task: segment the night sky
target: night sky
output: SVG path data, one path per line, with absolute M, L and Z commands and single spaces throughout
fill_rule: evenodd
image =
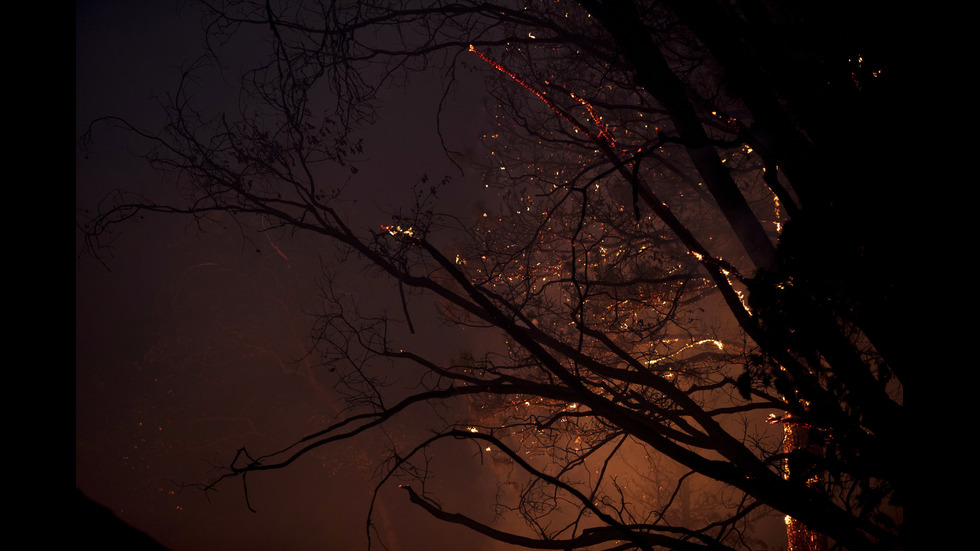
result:
M 206 481 L 244 445 L 264 452 L 280 448 L 342 414 L 343 405 L 324 370 L 314 370 L 317 358 L 305 357 L 312 314 L 319 308 L 316 281 L 319 258 L 330 253 L 320 243 L 302 238 L 281 240 L 218 222 L 201 229 L 181 217 L 150 216 L 123 227 L 110 248 L 100 250 L 104 264 L 82 254 L 76 268 L 76 486 L 90 498 L 171 549 L 362 549 L 366 545 L 365 521 L 377 463 L 390 443 L 409 438 L 419 421 L 410 417 L 386 430 L 315 452 L 286 470 L 260 474 L 249 480 L 249 498 L 257 513 L 248 512 L 241 484 L 235 480 L 206 495 L 191 485 Z M 76 3 L 76 139 L 100 115 L 118 115 L 150 129 L 161 123 L 156 99 L 175 87 L 181 67 L 199 55 L 203 36 L 193 9 L 179 12 L 167 2 L 135 3 L 85 0 Z M 408 89 L 391 89 L 378 125 L 365 133 L 367 154 L 351 184 L 358 198 L 351 211 L 358 229 L 386 221 L 420 175 L 456 177 L 443 195 L 468 210 L 484 199 L 476 179 L 456 173 L 436 140 L 435 116 L 441 89 L 433 78 Z M 142 145 L 117 130 L 97 125 L 88 150 L 76 149 L 76 207 L 93 208 L 110 190 L 120 188 L 154 195 L 172 184 L 173 175 L 154 172 L 138 156 Z M 491 541 L 430 519 L 425 513 L 409 504 L 405 493 L 389 483 L 374 511 L 378 532 L 390 550 L 433 549 L 495 549 Z M 485 115 L 477 76 L 449 107 L 443 128 L 460 149 L 476 147 L 477 129 Z M 442 483 L 461 507 L 477 496 L 483 504 L 492 501 L 495 481 L 465 476 L 448 466 L 475 461 L 467 450 L 457 449 L 444 456 Z M 360 266 L 334 266 L 344 277 L 363 282 L 354 292 L 371 305 L 398 304 L 390 284 L 364 283 Z M 432 305 L 417 304 L 417 343 L 434 342 L 436 328 L 423 322 Z M 229 101 L 228 90 L 218 84 L 214 101 Z M 466 335 L 459 334 L 452 354 L 467 347 Z
M 274 453 L 350 414 L 343 395 L 336 390 L 340 374 L 310 349 L 314 316 L 324 310 L 323 279 L 330 277 L 346 304 L 357 304 L 364 316 L 411 313 L 414 333 L 400 326 L 388 337 L 438 364 L 500 344 L 483 333 L 441 320 L 435 300 L 412 294 L 403 310 L 397 283 L 353 258 L 341 262 L 334 244 L 322 236 L 266 231 L 268 221 L 254 217 L 243 226 L 226 214 L 203 220 L 147 213 L 114 228 L 113 238 L 92 251 L 76 228 L 76 488 L 90 500 L 171 550 L 342 550 L 371 549 L 496 551 L 513 548 L 435 519 L 411 503 L 395 478 L 381 486 L 367 527 L 372 498 L 393 448 L 404 452 L 432 435 L 431 427 L 479 415 L 462 401 L 437 406 L 446 410 L 414 408 L 366 434 L 314 450 L 286 469 L 249 473 L 247 499 L 240 479 L 230 479 L 206 494 L 199 487 L 217 477 L 242 447 L 257 455 Z M 166 124 L 162 109 L 185 69 L 203 56 L 205 36 L 197 6 L 179 0 L 145 3 L 81 0 L 76 2 L 76 218 L 80 222 L 115 190 L 139 194 L 161 204 L 179 203 L 177 174 L 155 171 L 145 159 L 147 142 L 120 128 L 92 121 L 110 115 L 152 132 Z M 453 93 L 447 96 L 439 67 L 381 91 L 376 123 L 359 129 L 353 138 L 364 138 L 364 153 L 350 166 L 324 169 L 322 183 L 344 189 L 346 223 L 355 231 L 376 230 L 411 208 L 415 184 L 448 181 L 439 191 L 439 210 L 457 215 L 466 227 L 504 201 L 485 188 L 476 164 L 484 160 L 480 134 L 495 124 L 485 80 L 496 69 L 461 50 Z M 433 477 L 424 487 L 447 511 L 461 512 L 501 530 L 528 533 L 513 517 L 495 518 L 491 506 L 508 488 L 509 466 L 468 442 L 439 442 L 431 451 Z M 213 111 L 234 110 L 239 99 L 241 71 L 269 54 L 246 30 L 223 53 L 220 67 L 209 61 L 195 80 L 194 101 Z M 750 531 L 775 548 L 786 543 L 783 515 L 764 509 Z M 682 507 L 710 509 L 711 499 L 688 503 L 689 493 L 725 500 L 713 482 L 697 475 L 675 492 Z M 392 368 L 389 380 L 406 395 L 419 389 L 417 372 Z M 637 444 L 644 464 L 675 477 L 664 458 Z M 110 548 L 105 529 L 89 520 L 92 537 Z M 703 318 L 713 331 L 720 318 L 710 311 Z M 767 426 L 778 442 L 783 428 Z M 658 478 L 639 471 L 637 481 Z M 442 143 L 457 153 L 452 163 Z M 652 491 L 667 492 L 668 482 Z

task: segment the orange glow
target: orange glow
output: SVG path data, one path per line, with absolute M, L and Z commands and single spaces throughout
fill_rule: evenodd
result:
M 788 515 L 783 518 L 787 527 L 788 551 L 823 551 L 827 549 L 827 538 L 821 533 L 811 530 L 802 523 Z M 783 424 L 784 432 L 783 451 L 787 454 L 814 446 L 809 442 L 808 433 L 810 426 L 789 414 L 782 416 L 771 413 L 766 421 L 771 424 Z M 788 460 L 782 465 L 783 477 L 787 480 L 790 476 L 790 470 Z M 807 480 L 807 486 L 814 486 L 819 482 L 815 477 Z

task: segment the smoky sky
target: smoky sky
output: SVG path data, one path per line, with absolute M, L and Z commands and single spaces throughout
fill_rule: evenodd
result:
M 437 303 L 411 294 L 403 311 L 396 284 L 352 259 L 341 262 L 334 247 L 313 236 L 272 231 L 258 218 L 244 226 L 224 215 L 202 220 L 149 214 L 127 221 L 91 255 L 76 232 L 76 487 L 118 517 L 173 550 L 366 549 L 368 537 L 394 551 L 467 549 L 493 551 L 507 547 L 431 517 L 411 503 L 396 478 L 381 486 L 367 527 L 371 499 L 390 449 L 409 449 L 432 434 L 427 428 L 466 413 L 464 402 L 446 405 L 461 411 L 416 409 L 363 436 L 317 449 L 284 470 L 249 474 L 247 503 L 241 480 L 231 480 L 206 494 L 196 486 L 218 474 L 243 446 L 254 453 L 272 453 L 346 415 L 334 370 L 308 349 L 315 315 L 324 310 L 323 279 L 328 273 L 340 298 L 363 308 L 366 315 L 411 315 L 415 331 L 393 335 L 438 362 L 494 345 L 463 327 L 448 327 L 439 319 Z M 205 42 L 198 11 L 190 3 L 135 3 L 88 0 L 76 3 L 76 208 L 93 210 L 117 188 L 165 202 L 175 200 L 180 175 L 153 170 L 141 156 L 148 152 L 146 141 L 96 119 L 113 115 L 154 132 L 165 123 L 160 108 L 178 84 L 182 71 L 200 60 Z M 463 219 L 494 210 L 497 201 L 471 163 L 481 158 L 480 132 L 492 124 L 484 80 L 488 66 L 456 59 L 456 85 L 446 93 L 444 66 L 413 76 L 411 83 L 392 83 L 381 91 L 377 121 L 351 137 L 364 139 L 364 152 L 354 165 L 324 171 L 323 182 L 344 190 L 344 218 L 355 231 L 375 230 L 411 208 L 415 184 L 448 180 L 439 190 L 439 208 Z M 489 461 L 471 446 L 447 443 L 434 446 L 427 487 L 447 511 L 460 511 L 503 530 L 521 531 L 517 520 L 496 518 L 490 508 L 508 475 L 506 464 Z M 217 62 L 209 59 L 195 79 L 194 101 L 215 110 L 235 108 L 240 70 L 264 54 L 264 42 L 245 33 Z M 393 365 L 389 380 L 408 387 L 410 377 Z M 777 518 L 774 532 L 784 530 Z
M 206 495 L 193 485 L 207 480 L 243 446 L 262 451 L 275 451 L 343 414 L 343 404 L 328 373 L 307 350 L 312 315 L 321 305 L 315 278 L 332 252 L 312 238 L 271 236 L 219 218 L 201 226 L 181 217 L 147 216 L 121 227 L 110 245 L 99 250 L 99 261 L 83 253 L 76 268 L 76 487 L 170 549 L 363 549 L 367 541 L 365 521 L 379 461 L 390 446 L 408 443 L 425 419 L 409 416 L 385 430 L 320 450 L 285 470 L 251 477 L 247 491 L 256 513 L 248 512 L 241 484 L 233 481 Z M 98 116 L 117 115 L 149 129 L 162 124 L 158 104 L 176 85 L 181 69 L 201 54 L 203 36 L 195 9 L 160 3 L 84 1 L 76 3 L 76 140 Z M 420 177 L 454 177 L 443 196 L 463 210 L 486 199 L 476 177 L 461 174 L 448 161 L 437 135 L 435 115 L 443 89 L 435 77 L 389 91 L 377 125 L 364 131 L 365 151 L 357 176 L 345 181 L 357 194 L 351 208 L 352 226 L 366 228 L 396 211 Z M 142 159 L 146 144 L 106 125 L 95 125 L 86 148 L 76 148 L 76 208 L 93 209 L 112 190 L 119 188 L 152 196 L 172 189 L 177 175 L 152 171 Z M 432 549 L 496 549 L 490 541 L 438 522 L 411 505 L 396 484 L 388 484 L 375 508 L 373 534 L 393 550 Z M 472 450 L 447 448 L 435 468 L 448 505 L 464 507 L 475 502 L 489 503 L 496 488 L 493 478 L 473 477 L 460 467 L 476 462 Z M 462 83 L 443 115 L 443 132 L 458 149 L 472 151 L 485 114 L 478 75 Z M 350 293 L 379 309 L 398 300 L 389 285 L 360 277 L 361 266 L 334 265 L 333 270 L 357 284 Z M 415 343 L 435 347 L 441 328 L 419 321 Z M 233 82 L 214 75 L 213 104 L 220 105 L 235 91 Z M 434 313 L 433 304 L 412 303 L 420 321 Z M 443 353 L 453 354 L 469 346 L 464 335 Z M 248 44 L 240 54 L 242 60 L 261 50 L 261 44 Z M 83 248 L 76 234 L 76 255 Z

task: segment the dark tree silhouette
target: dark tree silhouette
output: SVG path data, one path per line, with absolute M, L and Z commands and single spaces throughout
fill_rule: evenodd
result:
M 312 450 L 384 425 L 410 408 L 436 407 L 443 419 L 430 435 L 394 450 L 383 465 L 382 485 L 401 476 L 410 500 L 434 516 L 517 546 L 547 549 L 753 549 L 752 519 L 774 509 L 846 549 L 902 548 L 903 443 L 902 334 L 895 327 L 900 301 L 893 251 L 896 234 L 888 191 L 898 177 L 893 153 L 895 70 L 888 43 L 869 14 L 754 0 L 667 0 L 658 2 L 581 0 L 501 3 L 453 2 L 208 3 L 205 22 L 215 58 L 242 33 L 267 41 L 271 56 L 243 74 L 239 111 L 207 112 L 193 102 L 193 68 L 166 105 L 169 124 L 159 133 L 114 118 L 101 120 L 139 134 L 153 146 L 148 161 L 179 174 L 180 202 L 117 194 L 82 225 L 95 251 L 118 224 L 140 213 L 232 214 L 242 223 L 315 234 L 335 245 L 346 262 L 365 262 L 399 289 L 398 317 L 368 312 L 326 271 L 323 313 L 314 325 L 315 347 L 350 399 L 350 415 L 271 454 L 240 449 L 221 476 L 205 487 L 286 467 Z M 495 106 L 481 153 L 449 153 L 457 163 L 482 167 L 485 185 L 499 191 L 500 203 L 474 215 L 439 209 L 440 184 L 417 181 L 415 202 L 386 226 L 364 229 L 349 221 L 340 180 L 353 177 L 362 151 L 356 127 L 374 119 L 379 89 L 433 67 L 441 70 L 449 93 L 462 69 L 482 72 Z M 506 483 L 493 507 L 525 519 L 526 531 L 503 530 L 471 514 L 448 509 L 425 489 L 427 457 L 446 443 L 471 446 Z M 422 297 L 437 300 L 442 319 L 487 334 L 485 350 L 471 350 L 450 362 L 435 360 L 412 340 Z M 784 434 L 807 437 L 806 445 L 783 446 Z

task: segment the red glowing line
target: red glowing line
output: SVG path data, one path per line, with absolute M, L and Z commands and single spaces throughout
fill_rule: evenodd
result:
M 570 94 L 572 98 L 585 106 L 595 124 L 599 127 L 600 131 L 598 136 L 594 134 L 547 97 L 544 93 L 499 63 L 491 59 L 470 44 L 469 51 L 474 53 L 489 65 L 506 75 L 536 96 L 558 115 L 569 122 L 578 130 L 582 132 L 595 141 L 605 143 L 612 146 L 613 142 L 611 135 L 607 132 L 606 127 L 601 121 L 595 109 L 584 99 L 577 97 L 574 93 Z
M 601 118 L 591 104 L 585 99 L 575 95 L 574 93 L 570 93 L 570 96 L 585 107 L 593 121 L 599 129 L 599 137 L 608 142 L 610 146 L 615 146 L 614 141 L 605 124 L 601 122 Z

